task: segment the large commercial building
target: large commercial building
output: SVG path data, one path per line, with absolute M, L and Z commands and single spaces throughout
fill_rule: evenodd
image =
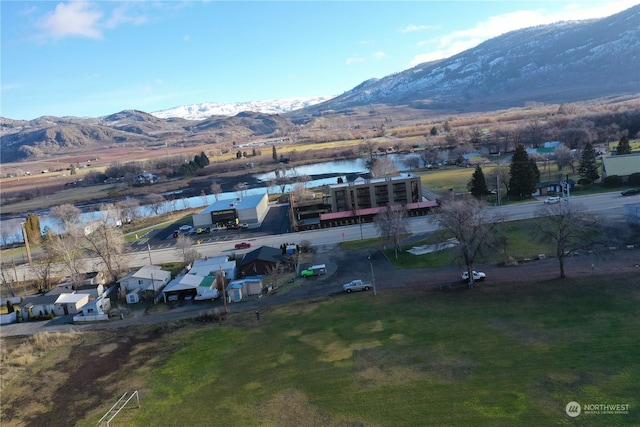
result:
M 220 200 L 209 206 L 201 212 L 193 215 L 193 223 L 194 227 L 231 227 L 241 223 L 252 224 L 261 223 L 264 219 L 268 212 L 269 207 L 268 202 L 268 195 L 266 193 L 230 199 Z
M 300 200 L 292 200 L 292 229 L 296 231 L 307 229 L 330 227 L 372 221 L 377 214 L 391 206 L 401 206 L 407 211 L 408 215 L 424 215 L 438 205 L 437 201 L 423 200 L 420 177 L 412 174 L 403 173 L 397 176 L 373 179 L 358 178 L 352 182 L 330 185 L 328 194 L 310 199 Z

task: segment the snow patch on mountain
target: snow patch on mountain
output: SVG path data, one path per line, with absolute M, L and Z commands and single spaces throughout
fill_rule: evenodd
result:
M 221 103 L 209 102 L 175 107 L 150 113 L 154 116 L 160 118 L 169 118 L 176 117 L 191 120 L 203 120 L 213 116 L 234 116 L 241 112 L 248 111 L 270 114 L 280 114 L 304 108 L 330 100 L 334 96 L 318 96 L 320 97 L 297 98 L 290 98 L 277 100 L 263 101 L 254 101 L 231 103 Z

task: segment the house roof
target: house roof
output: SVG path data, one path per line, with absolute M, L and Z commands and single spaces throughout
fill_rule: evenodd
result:
M 79 302 L 83 300 L 84 299 L 88 299 L 88 294 L 66 293 L 64 293 L 59 295 L 55 302 L 57 304 L 70 304 L 68 303 L 74 304 Z
M 244 209 L 248 209 L 257 207 L 265 197 L 267 197 L 266 193 L 262 193 L 264 194 L 260 194 L 245 196 L 240 198 L 236 198 L 224 199 L 217 201 L 210 205 L 199 213 L 202 214 L 208 213 L 234 208 L 240 210 Z
M 245 255 L 239 266 L 242 267 L 251 263 L 257 260 L 268 262 L 274 264 L 283 260 L 282 252 L 280 249 L 267 246 L 263 246 L 256 249 L 245 254 Z
M 633 173 L 640 173 L 640 152 L 626 155 L 620 155 L 606 156 L 602 158 L 603 171 L 609 176 L 614 175 L 623 176 L 627 176 Z
M 236 266 L 236 260 L 232 261 L 227 261 L 215 263 L 199 264 L 195 263 L 189 272 L 191 274 L 196 274 L 202 276 L 207 276 L 211 274 L 217 274 L 222 268 L 222 271 L 226 271 L 234 269 Z M 200 259 L 195 261 L 201 261 Z
M 167 277 L 171 277 L 171 272 L 163 270 L 159 266 L 151 265 L 146 265 L 136 270 L 131 272 L 117 281 L 120 283 L 133 278 L 138 279 L 147 279 L 157 281 L 163 281 Z
M 51 305 L 55 303 L 59 295 L 39 295 L 35 296 L 25 297 L 24 301 L 21 304 L 22 307 L 26 307 L 28 304 L 32 304 L 32 306 L 37 305 Z

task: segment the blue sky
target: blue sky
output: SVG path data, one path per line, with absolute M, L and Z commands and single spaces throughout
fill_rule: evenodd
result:
M 128 109 L 137 109 L 149 112 L 195 103 L 258 101 L 298 97 L 339 95 L 370 78 L 380 78 L 426 61 L 448 57 L 498 35 L 515 29 L 565 20 L 586 19 L 611 15 L 637 4 L 639 0 L 539 1 L 290 1 L 10 1 L 1 2 L 1 91 L 0 116 L 16 119 L 33 119 L 44 115 L 97 117 Z

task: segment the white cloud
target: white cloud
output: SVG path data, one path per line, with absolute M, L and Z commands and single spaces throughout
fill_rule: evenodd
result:
M 57 4 L 54 10 L 42 18 L 37 25 L 48 36 L 59 39 L 72 36 L 98 39 L 102 39 L 104 30 L 114 29 L 123 24 L 141 25 L 147 22 L 147 18 L 140 14 L 133 13 L 128 4 L 121 5 L 117 3 L 104 3 L 100 5 L 106 8 L 114 4 L 118 5 L 109 12 L 108 18 L 103 19 L 105 15 L 97 3 L 83 0 Z
M 4 93 L 5 92 L 21 89 L 23 86 L 23 84 L 19 83 L 11 83 L 7 84 L 4 84 L 0 86 L 0 92 Z
M 345 64 L 348 65 L 360 63 L 363 63 L 365 60 L 365 58 L 361 57 L 350 57 L 345 60 Z
M 136 25 L 141 25 L 147 22 L 146 16 L 138 15 L 132 15 L 126 6 L 119 6 L 114 9 L 104 25 L 104 27 L 110 29 L 115 28 L 121 24 L 126 23 Z
M 432 29 L 439 28 L 435 26 L 425 25 L 418 25 L 410 24 L 405 27 L 398 30 L 402 33 L 416 32 L 429 30 Z
M 384 59 L 382 58 L 386 57 L 386 53 L 383 51 L 378 51 L 374 53 L 373 56 L 376 59 Z
M 102 32 L 99 26 L 99 22 L 102 17 L 102 13 L 92 4 L 85 1 L 75 1 L 67 3 L 59 3 L 53 11 L 40 21 L 39 26 L 54 38 L 63 38 L 69 36 L 78 36 L 98 39 L 102 38 Z
M 424 62 L 446 58 L 476 46 L 484 41 L 508 32 L 533 26 L 550 24 L 555 22 L 599 18 L 611 15 L 633 6 L 636 0 L 621 0 L 621 1 L 595 5 L 588 3 L 586 7 L 573 3 L 568 5 L 560 11 L 548 12 L 541 8 L 534 10 L 523 10 L 490 17 L 483 21 L 477 22 L 475 26 L 464 30 L 455 31 L 438 38 L 420 42 L 417 46 L 426 47 L 432 46 L 429 51 L 416 55 L 409 66 L 414 66 Z

